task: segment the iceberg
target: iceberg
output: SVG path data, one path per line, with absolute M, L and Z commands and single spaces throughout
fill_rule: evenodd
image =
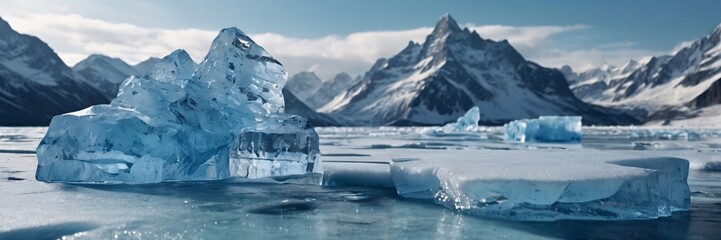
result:
M 447 124 L 440 129 L 444 132 L 469 132 L 478 130 L 478 123 L 480 120 L 480 112 L 478 106 L 475 106 L 470 109 L 462 116 L 458 118 L 456 122 Z
M 689 162 L 683 159 L 620 151 L 612 153 L 594 150 L 528 150 L 506 151 L 482 150 L 457 150 L 451 155 L 430 150 L 413 153 L 416 159 L 391 162 L 391 177 L 399 195 L 409 198 L 428 199 L 452 209 L 479 216 L 524 221 L 551 221 L 567 219 L 586 220 L 617 220 L 648 219 L 669 216 L 675 211 L 687 210 L 690 204 L 690 193 L 687 181 Z
M 428 128 L 421 130 L 421 133 L 436 137 L 444 137 L 461 138 L 458 140 L 479 140 L 488 138 L 487 129 L 486 127 L 479 126 L 478 123 L 480 120 L 480 112 L 478 107 L 475 106 L 470 109 L 462 116 L 458 118 L 455 122 L 449 123 L 443 126 L 439 127 Z
M 582 117 L 578 116 L 541 116 L 537 119 L 524 119 L 512 121 L 503 126 L 506 141 L 519 142 L 533 141 L 542 142 L 580 142 L 582 137 Z
M 133 76 L 124 81 L 116 98 L 108 105 L 97 105 L 77 112 L 54 117 L 45 136 L 37 148 L 38 163 L 36 177 L 39 181 L 48 181 L 96 183 L 151 183 L 167 181 L 210 180 L 223 179 L 239 175 L 230 171 L 230 147 L 240 141 L 245 141 L 242 134 L 245 129 L 258 129 L 269 122 L 268 118 L 275 114 L 282 114 L 285 105 L 281 90 L 286 81 L 287 75 L 282 65 L 260 46 L 237 28 L 228 28 L 222 30 L 212 43 L 210 50 L 200 65 L 196 65 L 185 51 L 179 50 L 162 59 L 148 76 Z M 316 133 L 297 117 L 289 117 L 282 131 L 296 131 L 303 136 L 310 136 Z M 310 157 L 302 158 L 298 155 L 284 154 L 285 158 L 300 157 L 295 162 L 314 161 L 309 165 L 319 165 L 320 161 L 313 152 L 307 152 Z M 317 141 L 302 139 L 302 143 L 286 143 L 291 145 L 300 144 L 317 150 Z M 268 138 L 283 137 L 286 135 L 262 135 Z M 254 139 L 259 142 L 273 142 L 273 139 Z M 252 177 L 263 177 L 263 172 Z M 310 171 L 320 171 L 313 166 Z

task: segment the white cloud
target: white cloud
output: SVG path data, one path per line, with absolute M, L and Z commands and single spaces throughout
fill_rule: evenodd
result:
M 479 33 L 479 35 L 485 38 L 496 40 L 501 40 L 506 39 L 517 48 L 530 48 L 537 47 L 546 43 L 548 38 L 554 35 L 566 32 L 581 30 L 589 27 L 585 25 L 553 26 L 524 26 L 520 27 L 497 25 L 490 25 L 476 26 L 471 24 L 467 24 L 466 27 Z
M 592 48 L 587 49 L 568 51 L 556 49 L 547 49 L 537 53 L 538 56 L 531 58 L 533 60 L 545 66 L 558 68 L 564 65 L 569 65 L 577 72 L 586 70 L 600 66 L 604 64 L 608 64 L 620 66 L 631 59 L 638 60 L 645 56 L 659 55 L 664 53 L 649 50 L 625 48 L 609 49 Z
M 218 30 L 186 29 L 168 29 L 148 28 L 126 23 L 113 23 L 96 19 L 91 19 L 78 15 L 18 13 L 4 17 L 17 31 L 38 36 L 49 44 L 71 66 L 93 52 L 120 58 L 132 64 L 142 61 L 151 56 L 161 57 L 179 48 L 186 49 L 196 61 L 201 61 Z M 392 56 L 406 46 L 408 41 L 423 42 L 427 34 L 432 31 L 432 26 L 413 29 L 394 31 L 374 31 L 353 33 L 345 36 L 328 36 L 316 38 L 295 38 L 276 33 L 250 34 L 253 39 L 264 47 L 284 64 L 289 73 L 312 70 L 325 79 L 343 71 L 353 74 L 359 74 L 367 70 L 373 62 L 379 58 Z M 552 26 L 523 26 L 481 25 L 465 24 L 468 28 L 476 31 L 484 38 L 496 40 L 508 39 L 526 58 L 551 67 L 559 67 L 564 64 L 569 64 L 576 69 L 599 65 L 606 62 L 613 63 L 654 53 L 649 51 L 633 50 L 627 45 L 570 51 L 550 47 L 549 39 L 558 34 L 586 29 L 586 25 Z
M 196 29 L 175 29 L 177 30 L 145 28 L 130 24 L 122 23 L 112 23 L 100 20 L 87 18 L 77 15 L 33 14 L 24 14 L 16 16 L 6 16 L 5 18 L 13 28 L 20 32 L 27 33 L 37 36 L 48 43 L 60 56 L 68 64 L 72 65 L 81 60 L 89 54 L 98 53 L 120 58 L 130 63 L 136 63 L 146 59 L 151 56 L 164 56 L 176 49 L 181 48 L 185 49 L 198 61 L 205 53 L 216 32 Z

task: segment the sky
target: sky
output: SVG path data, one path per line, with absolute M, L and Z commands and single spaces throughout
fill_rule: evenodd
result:
M 209 1 L 179 0 L 142 1 L 138 0 L 66 0 L 62 1 L 40 0 L 2 0 L 0 4 L 0 16 L 19 32 L 37 36 L 48 43 L 70 67 L 93 52 L 119 58 L 131 64 L 135 64 L 150 57 L 162 57 L 179 48 L 186 49 L 197 63 L 201 61 L 215 35 L 223 28 L 233 26 L 241 29 L 283 63 L 290 75 L 302 71 L 314 71 L 324 80 L 340 72 L 346 72 L 355 75 L 365 72 L 376 59 L 395 55 L 411 40 L 421 43 L 443 13 L 448 13 L 462 26 L 478 31 L 481 37 L 496 40 L 507 39 L 526 58 L 548 67 L 558 67 L 568 64 L 576 70 L 584 70 L 604 64 L 621 65 L 630 59 L 639 59 L 646 56 L 668 54 L 706 35 L 721 23 L 721 1 L 713 0 L 680 1 L 652 0 L 561 1 L 557 0 L 451 1 L 418 0 L 414 1 L 366 0 L 362 1 L 330 0 L 266 0 L 262 1 L 226 0 Z

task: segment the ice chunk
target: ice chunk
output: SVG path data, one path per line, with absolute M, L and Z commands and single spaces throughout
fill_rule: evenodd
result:
M 281 90 L 287 78 L 287 74 L 279 61 L 274 58 L 266 51 L 241 31 L 236 28 L 223 29 L 211 45 L 210 51 L 198 68 L 193 79 L 204 87 L 213 100 L 213 104 L 222 112 L 229 114 L 234 117 L 248 116 L 247 108 L 257 115 L 265 116 L 277 112 L 282 112 L 284 108 L 284 99 Z M 235 111 L 240 108 L 244 111 Z
M 709 171 L 721 171 L 721 161 L 711 161 L 703 164 L 703 166 L 697 169 L 699 169 Z
M 478 123 L 480 119 L 480 112 L 478 107 L 474 106 L 463 115 L 464 116 L 459 117 L 455 123 L 449 123 L 442 127 L 442 132 L 465 132 L 474 131 L 478 129 Z
M 36 178 L 42 181 L 142 183 L 170 181 L 225 179 L 231 176 L 229 158 L 230 145 L 234 143 L 244 129 L 253 129 L 268 125 L 268 121 L 264 121 L 271 113 L 280 112 L 284 109 L 281 89 L 286 77 L 283 66 L 241 31 L 235 28 L 223 29 L 213 42 L 210 51 L 194 73 L 195 65 L 185 51 L 176 51 L 164 58 L 148 76 L 132 77 L 124 82 L 117 97 L 108 105 L 97 105 L 83 111 L 54 117 L 45 136 L 37 148 L 38 162 Z M 293 118 L 282 128 L 278 129 L 290 134 L 294 130 L 305 137 L 316 133 L 307 128 L 303 121 Z M 309 158 L 294 158 L 301 165 L 309 159 L 316 161 L 317 153 L 307 152 Z M 307 142 L 309 148 L 317 149 L 317 136 L 315 142 Z M 288 159 L 300 156 L 282 155 Z M 267 142 L 272 142 L 276 139 L 263 139 Z M 256 127 L 258 121 L 264 122 Z
M 272 115 L 255 126 L 242 130 L 237 139 L 231 148 L 230 157 L 231 175 L 253 179 L 274 176 L 301 175 L 308 173 L 323 173 L 320 159 L 319 138 L 313 127 L 306 120 L 298 116 L 278 113 Z
M 590 150 L 530 150 L 504 151 L 482 150 L 456 150 L 453 155 L 429 150 L 415 150 L 414 156 L 418 156 L 418 160 L 395 162 L 391 163 L 391 177 L 400 196 L 412 198 L 431 199 L 447 207 L 482 216 L 525 221 L 547 221 L 567 219 L 609 220 L 648 219 L 670 216 L 673 211 L 687 210 L 690 203 L 690 191 L 686 181 L 689 167 L 688 160 L 620 151 L 613 153 Z
M 537 119 L 526 119 L 516 120 L 508 123 L 503 126 L 505 134 L 505 139 L 509 141 L 524 142 L 528 141 L 547 142 L 580 142 L 582 137 L 582 125 L 580 116 L 542 116 Z

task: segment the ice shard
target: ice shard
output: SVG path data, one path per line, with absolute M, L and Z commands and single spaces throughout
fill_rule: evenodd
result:
M 582 137 L 582 124 L 580 116 L 541 116 L 537 119 L 524 119 L 512 121 L 503 126 L 506 141 L 523 142 L 529 141 L 544 142 L 580 142 Z
M 81 111 L 54 117 L 45 136 L 37 148 L 38 164 L 36 179 L 43 181 L 110 183 L 147 183 L 167 181 L 213 180 L 231 177 L 229 160 L 230 146 L 237 142 L 244 129 L 256 129 L 266 122 L 268 117 L 284 110 L 282 91 L 287 75 L 283 66 L 260 46 L 237 28 L 228 28 L 222 30 L 213 42 L 207 55 L 198 67 L 185 51 L 179 50 L 164 58 L 148 76 L 134 76 L 124 81 L 117 97 L 109 105 L 97 105 Z M 302 129 L 304 133 L 315 132 L 311 129 Z M 271 142 L 272 138 L 261 140 Z

